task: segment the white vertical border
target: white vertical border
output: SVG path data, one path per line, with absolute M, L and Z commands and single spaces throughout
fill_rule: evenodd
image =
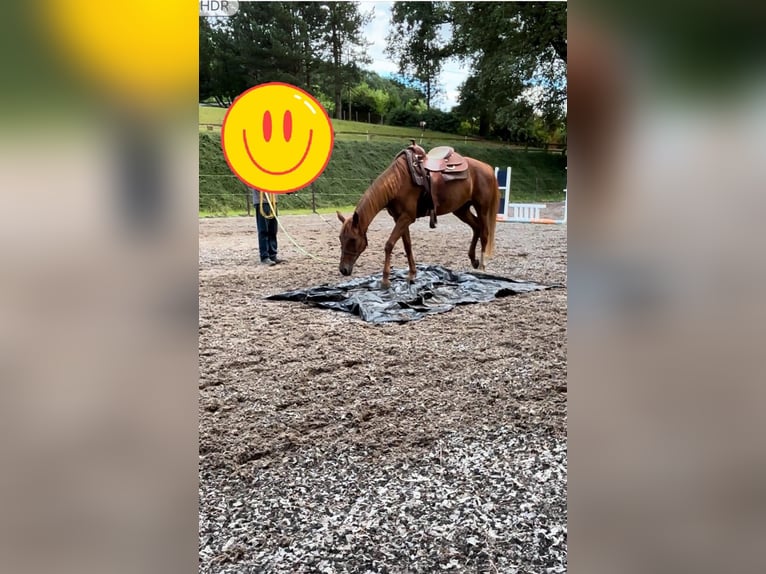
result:
M 498 178 L 499 171 L 499 167 L 494 167 L 495 178 L 498 183 L 498 187 L 502 190 L 504 190 L 504 209 L 502 214 L 497 214 L 497 217 L 504 219 L 508 217 L 510 200 L 511 182 L 511 168 L 509 165 L 506 169 L 506 174 L 507 173 L 505 185 L 502 185 Z

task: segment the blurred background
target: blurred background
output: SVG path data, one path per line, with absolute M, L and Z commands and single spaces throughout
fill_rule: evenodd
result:
M 690 572 L 763 571 L 765 560 L 757 545 L 764 537 L 764 418 L 759 415 L 765 400 L 761 362 L 764 304 L 759 298 L 764 274 L 760 218 L 764 212 L 766 149 L 762 141 L 766 124 L 766 59 L 761 34 L 766 5 L 741 1 L 723 3 L 682 1 L 671 3 L 583 3 L 569 9 L 569 120 L 570 276 L 569 413 L 571 568 L 579 572 Z
M 40 0 L 6 5 L 0 24 L 0 64 L 4 81 L 0 104 L 0 206 L 5 217 L 0 228 L 0 374 L 0 451 L 4 471 L 0 476 L 0 570 L 10 572 L 191 571 L 196 563 L 196 311 L 198 100 L 197 88 L 198 4 L 186 2 Z M 731 2 L 583 3 L 568 9 L 569 39 L 573 41 L 568 68 L 570 241 L 570 479 L 571 569 L 585 573 L 763 571 L 764 503 L 763 331 L 761 214 L 766 180 L 766 76 L 763 31 L 766 4 L 736 0 Z
M 102 2 L 43 0 L 33 3 L 5 3 L 0 25 L 0 64 L 3 78 L 0 110 L 0 208 L 4 215 L 0 230 L 0 301 L 0 389 L 0 455 L 4 472 L 0 478 L 0 570 L 4 572 L 188 572 L 196 569 L 197 217 L 197 4 L 193 2 Z

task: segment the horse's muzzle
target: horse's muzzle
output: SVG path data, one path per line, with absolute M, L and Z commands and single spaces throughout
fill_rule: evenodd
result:
M 352 270 L 351 266 L 345 265 L 339 265 L 339 270 L 342 275 L 347 276 L 351 275 L 352 271 Z

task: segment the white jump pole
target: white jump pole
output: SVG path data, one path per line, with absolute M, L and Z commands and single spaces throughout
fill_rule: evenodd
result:
M 531 219 L 524 222 L 528 223 L 549 224 L 567 224 L 567 213 L 568 201 L 567 188 L 564 189 L 565 197 L 563 209 L 563 218 L 556 220 L 545 218 L 541 218 Z
M 548 206 L 541 204 L 512 204 L 510 201 L 511 177 L 511 168 L 509 165 L 506 172 L 506 181 L 504 186 L 498 179 L 499 167 L 494 168 L 495 177 L 498 182 L 499 189 L 504 191 L 504 209 L 502 214 L 497 214 L 497 220 L 501 221 L 521 223 L 556 224 L 567 224 L 568 200 L 567 188 L 563 190 L 565 194 L 563 218 L 558 220 L 538 217 L 540 210 L 544 209 Z M 513 208 L 514 214 L 509 213 Z

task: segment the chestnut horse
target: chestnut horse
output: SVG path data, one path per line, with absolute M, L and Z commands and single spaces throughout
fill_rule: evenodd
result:
M 341 275 L 350 275 L 359 256 L 367 248 L 367 231 L 370 223 L 384 207 L 395 221 L 395 226 L 385 246 L 385 259 L 381 286 L 387 289 L 390 285 L 390 271 L 391 253 L 397 241 L 402 239 L 409 266 L 408 282 L 412 282 L 417 274 L 412 251 L 409 227 L 417 218 L 425 215 L 425 210 L 417 211 L 422 190 L 412 180 L 404 153 L 398 155 L 392 163 L 370 186 L 361 197 L 352 216 L 346 218 L 337 211 L 337 215 L 342 224 L 340 233 L 341 255 L 339 268 Z M 497 213 L 500 197 L 500 193 L 493 168 L 487 164 L 467 156 L 469 178 L 446 182 L 435 202 L 438 206 L 437 215 L 453 213 L 472 228 L 473 234 L 468 254 L 474 268 L 485 269 L 484 258 L 492 256 Z M 476 244 L 481 240 L 481 255 L 476 259 Z M 471 211 L 472 206 L 477 214 Z

